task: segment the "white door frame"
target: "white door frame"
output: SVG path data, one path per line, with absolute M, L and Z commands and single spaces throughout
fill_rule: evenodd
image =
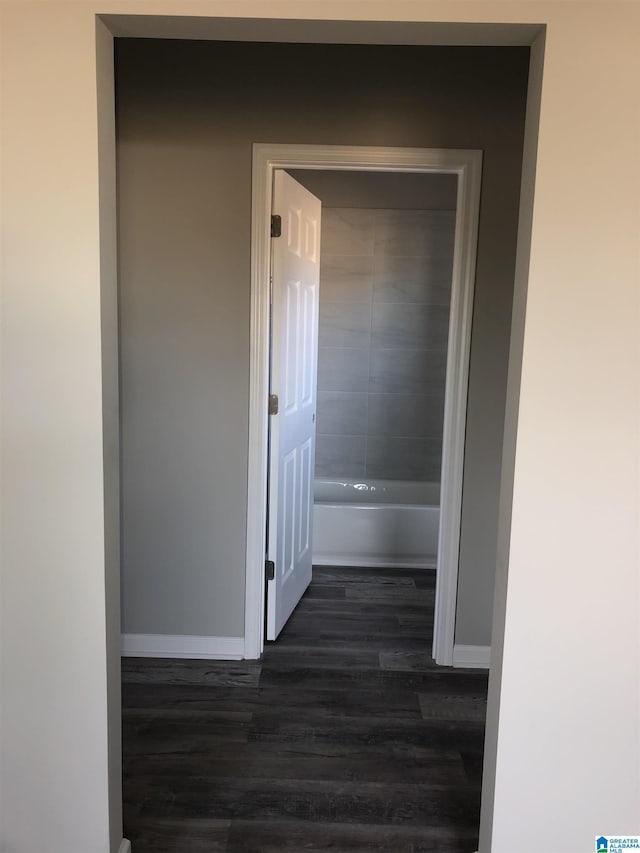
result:
M 251 263 L 251 317 L 247 531 L 245 590 L 245 658 L 260 658 L 264 644 L 264 609 L 268 434 L 270 283 L 270 223 L 273 173 L 275 169 L 302 169 L 457 174 L 458 182 L 452 288 L 446 373 L 440 513 L 433 653 L 437 664 L 452 665 L 455 627 L 469 359 L 481 180 L 482 152 L 476 150 L 393 148 L 260 143 L 253 146 Z

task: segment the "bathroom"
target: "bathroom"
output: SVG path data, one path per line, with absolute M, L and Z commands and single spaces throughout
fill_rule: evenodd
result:
M 322 210 L 313 558 L 316 565 L 337 565 L 435 568 L 438 545 L 444 402 L 455 229 L 457 182 L 456 174 L 317 171 L 294 170 L 289 173 L 323 201 Z

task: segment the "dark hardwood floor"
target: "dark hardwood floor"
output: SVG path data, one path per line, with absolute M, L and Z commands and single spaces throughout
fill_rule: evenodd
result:
M 432 571 L 315 568 L 312 584 L 276 643 L 267 645 L 262 662 L 229 662 L 123 659 L 123 732 L 125 835 L 131 840 L 133 853 L 270 853 L 274 851 L 436 851 L 440 853 L 474 853 L 477 845 L 487 675 L 483 672 L 435 667 L 430 657 L 435 581 Z

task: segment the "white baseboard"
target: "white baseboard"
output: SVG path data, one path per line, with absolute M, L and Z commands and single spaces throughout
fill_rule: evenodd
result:
M 384 557 L 355 557 L 351 555 L 342 555 L 314 553 L 313 558 L 313 565 L 346 568 L 378 568 L 401 569 L 436 569 L 436 558 L 395 558 L 390 556 Z
M 121 639 L 121 654 L 126 657 L 149 657 L 224 660 L 244 660 L 244 637 L 221 637 L 186 635 L 136 634 L 122 634 Z
M 120 853 L 131 853 L 131 845 L 129 840 L 125 839 L 123 839 L 120 845 L 119 852 Z
M 455 644 L 453 651 L 453 666 L 461 668 L 477 668 L 488 669 L 490 665 L 491 646 L 482 646 Z

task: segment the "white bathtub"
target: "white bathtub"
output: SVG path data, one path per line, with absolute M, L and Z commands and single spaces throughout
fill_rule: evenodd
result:
M 439 523 L 439 484 L 378 480 L 316 480 L 314 485 L 314 497 L 313 562 L 318 565 L 331 565 L 415 567 L 434 568 L 436 563 Z

